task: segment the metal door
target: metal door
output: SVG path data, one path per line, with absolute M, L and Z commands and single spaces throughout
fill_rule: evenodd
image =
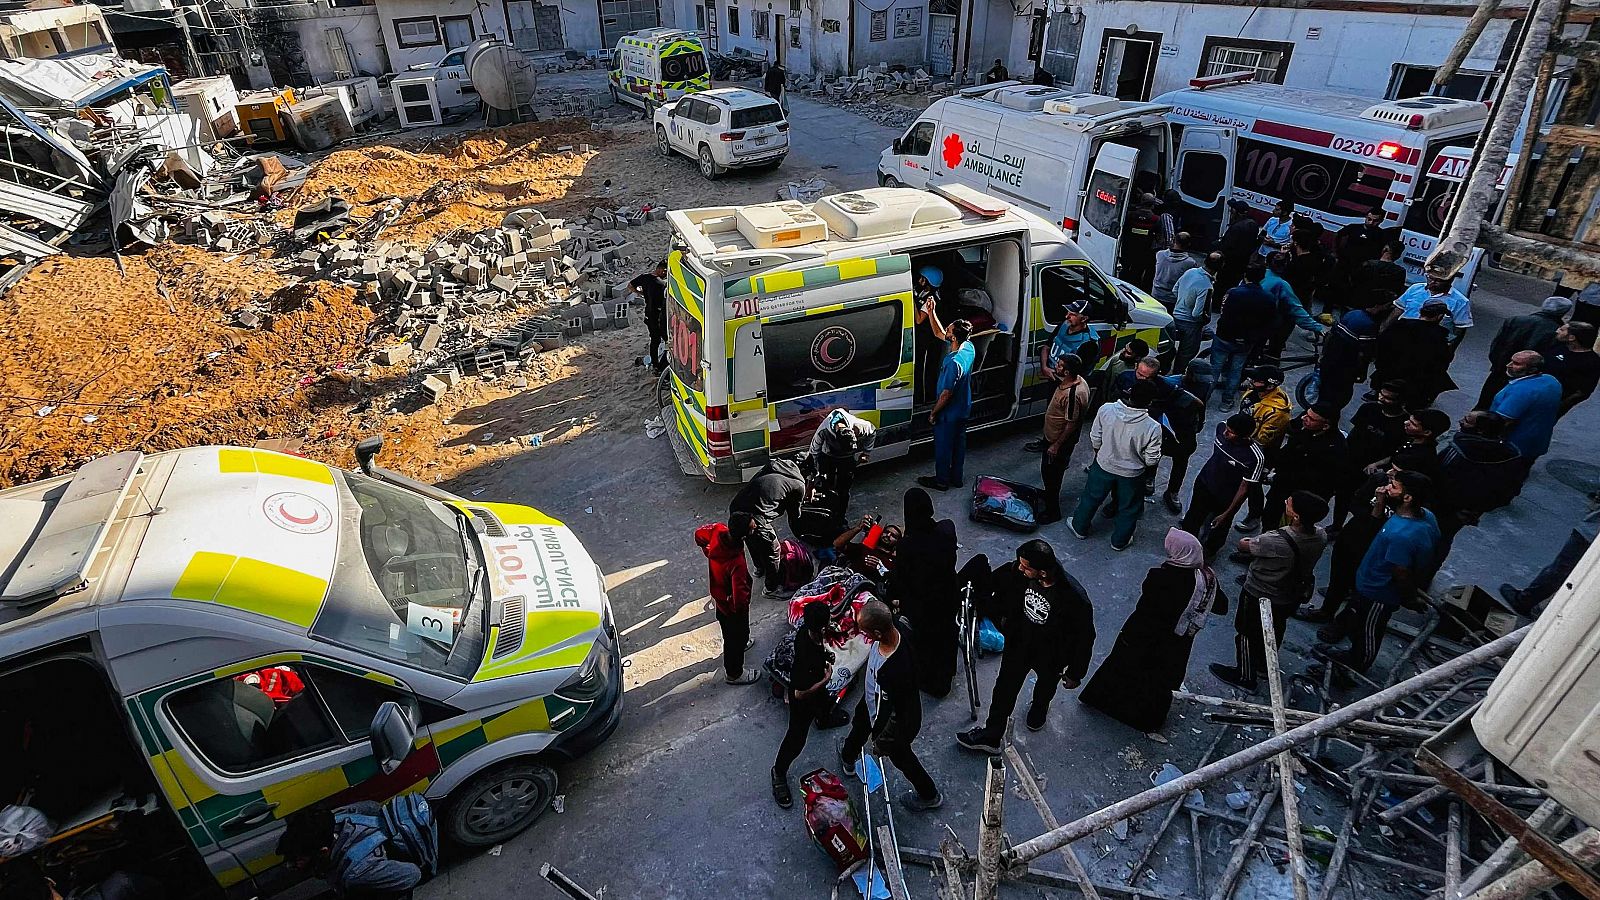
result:
M 954 51 L 957 18 L 953 15 L 929 14 L 929 46 L 928 53 L 931 70 L 930 75 L 943 76 L 953 73 Z
M 1200 242 L 1192 249 L 1204 249 L 1220 233 L 1233 183 L 1234 161 L 1234 129 L 1203 126 L 1184 126 L 1170 183 L 1186 206 L 1181 215 L 1185 230 Z
M 1077 243 L 1087 257 L 1105 272 L 1115 274 L 1119 243 L 1130 197 L 1132 181 L 1138 158 L 1137 148 L 1107 142 L 1101 146 L 1090 174 L 1084 199 Z

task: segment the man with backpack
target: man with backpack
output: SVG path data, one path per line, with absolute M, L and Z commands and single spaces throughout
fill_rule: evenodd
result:
M 733 514 L 744 513 L 750 517 L 751 526 L 743 541 L 751 556 L 754 571 L 763 577 L 767 598 L 779 598 L 782 588 L 782 558 L 774 525 L 780 515 L 797 513 L 807 491 L 807 484 L 796 461 L 785 458 L 774 458 L 740 489 L 730 503 L 730 522 Z
M 1327 546 L 1326 532 L 1317 525 L 1329 512 L 1328 501 L 1308 491 L 1298 490 L 1283 502 L 1287 525 L 1239 540 L 1238 548 L 1250 558 L 1235 616 L 1236 663 L 1233 667 L 1214 662 L 1210 667 L 1211 673 L 1226 683 L 1251 691 L 1256 689 L 1257 679 L 1265 666 L 1265 650 L 1258 599 L 1266 596 L 1271 602 L 1275 641 L 1281 644 L 1287 621 L 1301 603 L 1311 598 L 1315 587 L 1314 569 Z
M 733 513 L 728 524 L 712 523 L 700 526 L 694 533 L 695 541 L 707 558 L 709 566 L 708 590 L 716 611 L 715 615 L 722 635 L 725 682 L 731 685 L 753 684 L 759 677 L 756 669 L 744 667 L 744 657 L 750 643 L 749 604 L 752 582 L 745 560 L 742 542 L 753 522 L 749 513 Z
M 439 830 L 430 805 L 419 793 L 398 796 L 384 805 L 366 800 L 333 810 L 313 806 L 289 816 L 277 850 L 292 866 L 311 869 L 330 884 L 339 896 L 353 900 L 410 900 L 414 886 L 437 872 Z
M 857 465 L 868 461 L 875 442 L 876 428 L 868 421 L 852 414 L 847 408 L 839 407 L 828 413 L 814 434 L 809 447 L 811 459 L 816 468 L 818 479 L 825 484 L 832 493 L 835 506 L 840 517 L 845 516 Z

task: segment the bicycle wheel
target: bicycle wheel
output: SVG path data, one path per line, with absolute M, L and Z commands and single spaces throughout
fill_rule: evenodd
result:
M 1296 387 L 1296 397 L 1302 408 L 1308 408 L 1320 400 L 1320 376 L 1317 370 L 1314 368 L 1299 381 Z

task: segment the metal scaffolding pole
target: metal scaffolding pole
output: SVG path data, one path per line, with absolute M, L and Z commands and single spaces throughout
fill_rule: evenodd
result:
M 1344 706 L 1327 715 L 1278 735 L 1168 782 L 1112 804 L 1104 808 L 1003 851 L 1006 867 L 1023 865 L 1072 842 L 1229 775 L 1265 761 L 1282 752 L 1311 741 L 1339 727 L 1378 712 L 1400 700 L 1429 687 L 1453 679 L 1469 669 L 1512 652 L 1532 627 L 1527 626 L 1391 687 Z

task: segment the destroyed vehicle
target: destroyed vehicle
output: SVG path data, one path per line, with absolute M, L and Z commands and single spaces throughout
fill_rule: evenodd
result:
M 715 179 L 729 169 L 760 167 L 776 169 L 789 152 L 789 124 L 780 103 L 764 93 L 741 88 L 720 88 L 693 94 L 657 107 L 653 117 L 658 148 L 664 157 L 679 153 L 697 160 L 700 172 L 706 179 Z
M 618 644 L 603 577 L 568 527 L 528 506 L 467 501 L 376 467 L 376 440 L 357 448 L 364 472 L 341 471 L 308 459 L 256 449 L 208 446 L 147 455 L 132 450 L 99 458 L 71 474 L 0 493 L 0 708 L 4 708 L 7 797 L 24 799 L 48 820 L 48 839 L 28 852 L 67 893 L 93 875 L 132 866 L 170 881 L 161 896 L 267 896 L 305 877 L 276 854 L 286 818 L 314 804 L 334 806 L 419 791 L 433 803 L 444 837 L 469 847 L 491 847 L 530 826 L 557 793 L 556 766 L 603 742 L 619 722 L 621 689 Z
M 613 100 L 627 103 L 648 111 L 661 104 L 679 99 L 686 94 L 709 90 L 711 82 L 706 55 L 699 34 L 670 28 L 658 27 L 631 32 L 621 38 L 612 52 L 609 79 Z
M 930 266 L 941 269 L 945 299 L 974 326 L 972 429 L 1042 414 L 1055 385 L 1041 373 L 1042 356 L 1071 303 L 1086 301 L 1102 359 L 1136 336 L 1159 348 L 1171 318 L 1154 298 L 1103 274 L 1061 230 L 1049 222 L 959 184 L 933 192 L 883 188 L 829 195 L 809 205 L 793 201 L 668 212 L 675 247 L 669 258 L 668 303 L 669 366 L 659 389 L 663 420 L 683 468 L 725 484 L 751 477 L 772 455 L 803 451 L 826 414 L 842 407 L 879 427 L 872 459 L 894 458 L 933 436 L 929 418 L 938 363 L 918 362 L 912 274 Z

